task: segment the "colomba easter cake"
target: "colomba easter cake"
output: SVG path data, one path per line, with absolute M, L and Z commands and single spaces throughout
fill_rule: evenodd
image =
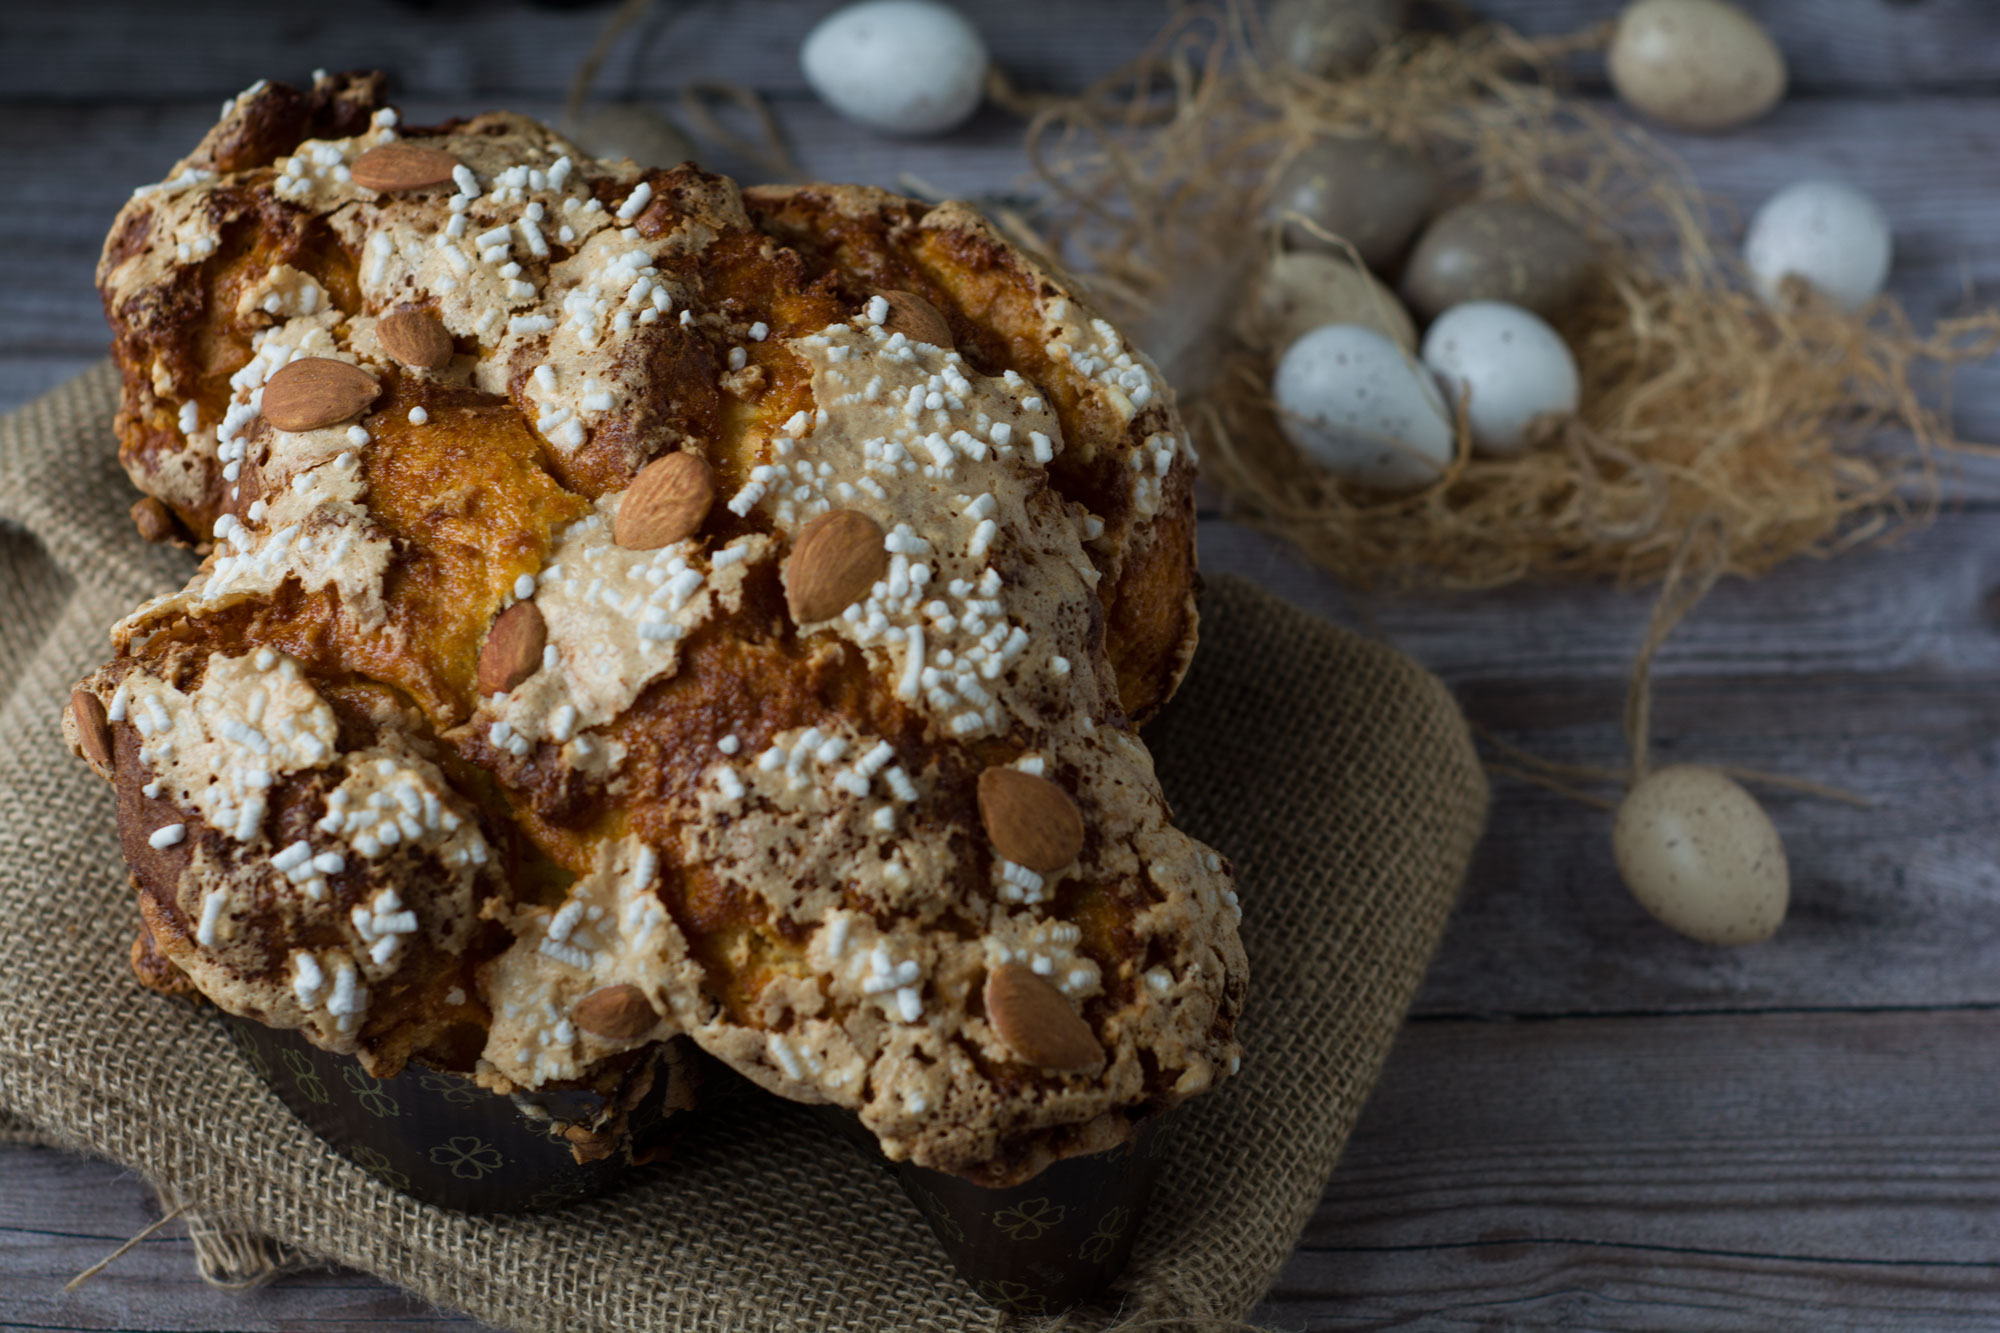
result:
M 1192 454 L 1167 385 L 1111 324 L 968 209 L 833 185 L 748 189 L 700 170 L 592 160 L 536 122 L 500 113 L 423 129 L 401 126 L 373 74 L 244 92 L 191 155 L 120 211 L 98 272 L 125 387 L 116 429 L 142 529 L 204 557 L 186 587 L 138 607 L 112 630 L 113 657 L 76 686 L 64 722 L 72 748 L 112 785 L 141 919 L 132 961 L 142 981 L 305 1036 L 383 1076 L 412 1059 L 469 1072 L 498 1094 L 579 1084 L 652 1045 L 682 1036 L 776 1094 L 853 1110 L 890 1156 L 998 1185 L 1126 1139 L 1136 1124 L 1232 1073 L 1246 973 L 1231 875 L 1219 855 L 1175 829 L 1136 726 L 1171 695 L 1195 645 Z

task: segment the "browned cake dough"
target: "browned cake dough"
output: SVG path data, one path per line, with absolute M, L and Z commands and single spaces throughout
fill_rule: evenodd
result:
M 970 212 L 843 186 L 740 191 L 725 177 L 592 160 L 535 122 L 499 113 L 431 129 L 399 129 L 374 76 L 337 76 L 304 93 L 264 83 L 237 98 L 194 154 L 122 210 L 99 270 L 125 386 L 118 431 L 127 472 L 207 558 L 187 588 L 142 606 L 114 630 L 115 658 L 80 684 L 65 721 L 72 746 L 118 787 L 121 832 L 145 923 L 132 961 L 150 986 L 188 990 L 388 1072 L 412 1056 L 470 1068 L 498 1092 L 586 1078 L 679 1033 L 781 1095 L 855 1109 L 891 1155 L 995 1183 L 1023 1179 L 1055 1156 L 1116 1144 L 1135 1122 L 1233 1071 L 1245 974 L 1235 893 L 1219 856 L 1175 830 L 1133 723 L 1172 693 L 1194 644 L 1192 458 L 1168 390 L 1136 348 Z

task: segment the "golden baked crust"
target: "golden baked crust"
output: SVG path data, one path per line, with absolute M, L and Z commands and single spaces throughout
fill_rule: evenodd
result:
M 415 1054 L 469 1064 L 497 1091 L 573 1079 L 679 1033 L 781 1095 L 853 1108 L 892 1155 L 995 1182 L 1022 1179 L 1056 1156 L 1115 1144 L 1136 1120 L 1203 1089 L 1233 1068 L 1244 979 L 1235 896 L 1220 858 L 1174 829 L 1133 722 L 1171 694 L 1194 644 L 1192 458 L 1165 384 L 1110 326 L 967 211 L 844 186 L 739 192 L 725 177 L 592 161 L 533 121 L 498 114 L 400 135 L 373 76 L 334 76 L 307 93 L 264 84 L 243 95 L 167 183 L 138 193 L 114 226 L 99 273 L 124 378 L 120 457 L 208 557 L 187 588 L 140 607 L 114 631 L 115 658 L 79 686 L 105 706 L 123 842 L 145 918 L 134 970 L 389 1070 Z M 1043 775 L 1084 817 L 1081 854 L 1040 874 L 1000 856 L 976 800 L 981 773 L 997 766 Z M 1105 1057 L 1099 1070 L 1042 1069 L 986 1014 L 982 980 L 1006 966 L 1031 968 L 1086 1021 Z M 881 577 L 838 616 L 796 623 L 798 534 L 833 509 L 877 524 Z M 619 515 L 638 470 L 675 450 L 707 460 L 716 498 L 693 537 L 648 551 L 621 545 Z M 361 367 L 380 390 L 361 416 L 273 427 L 262 398 L 279 369 L 309 357 Z M 449 181 L 386 191 L 354 183 L 361 157 L 390 143 L 449 153 Z M 403 309 L 434 316 L 456 344 L 449 364 L 419 371 L 391 357 L 382 317 Z M 500 693 L 479 688 L 501 612 L 526 602 L 540 634 Z M 918 293 L 944 314 L 956 351 L 889 331 L 882 290 Z M 64 723 L 79 755 L 93 753 L 89 709 Z M 641 1018 L 591 1019 L 614 986 Z
M 1127 712 L 1142 724 L 1173 694 L 1191 659 L 1194 643 L 1195 541 L 1191 466 L 1175 467 L 1152 488 L 1133 485 L 1133 459 L 1151 463 L 1146 440 L 1161 433 L 1182 432 L 1167 386 L 1135 351 L 1124 365 L 1116 333 L 1103 333 L 1080 307 L 1073 321 L 1050 312 L 1082 304 L 1047 271 L 998 235 L 972 207 L 952 201 L 933 207 L 868 186 L 754 187 L 744 191 L 744 203 L 759 226 L 820 268 L 837 270 L 851 291 L 913 291 L 944 312 L 967 364 L 984 375 L 1018 372 L 1047 392 L 1067 446 L 1049 467 L 1051 483 L 1066 499 L 1081 503 L 1104 523 L 1104 534 L 1089 544 L 1093 561 L 1105 577 L 1098 590 L 1107 615 L 1107 645 Z M 1051 338 L 1050 319 L 1062 321 Z

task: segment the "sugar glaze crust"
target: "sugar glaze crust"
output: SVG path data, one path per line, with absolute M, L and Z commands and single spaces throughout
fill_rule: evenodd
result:
M 1112 1146 L 1140 1117 L 1205 1089 L 1233 1070 L 1245 972 L 1235 895 L 1222 859 L 1174 828 L 1133 722 L 1171 694 L 1194 644 L 1191 455 L 1167 389 L 1136 349 L 970 211 L 845 186 L 741 191 L 721 176 L 588 160 L 543 127 L 507 114 L 402 133 L 370 76 L 335 76 L 304 93 L 265 84 L 236 99 L 196 153 L 120 213 L 99 271 L 125 382 L 120 453 L 136 485 L 165 503 L 207 559 L 186 588 L 138 608 L 114 630 L 115 658 L 81 685 L 106 705 L 123 840 L 143 909 L 140 976 L 355 1053 L 374 1071 L 457 1052 L 496 1091 L 580 1079 L 646 1044 L 681 1033 L 774 1092 L 855 1109 L 891 1155 L 997 1183 L 1025 1178 L 1058 1155 Z M 1074 863 L 1045 875 L 1000 859 L 980 821 L 978 776 L 998 764 L 1042 775 L 1074 800 L 1087 834 Z M 983 1008 L 982 979 L 1004 963 L 1026 963 L 1083 1016 L 1105 1049 L 1101 1072 L 1042 1071 L 1008 1046 Z M 835 509 L 861 513 L 883 533 L 885 575 L 839 616 L 797 625 L 786 606 L 796 535 Z M 717 499 L 694 537 L 649 551 L 617 544 L 618 513 L 638 469 L 675 449 L 699 453 L 713 469 Z M 358 364 L 381 388 L 360 418 L 277 431 L 258 410 L 269 374 L 302 355 Z M 547 633 L 539 667 L 504 694 L 478 691 L 478 657 L 496 617 L 527 600 Z M 352 183 L 352 163 L 371 148 L 402 141 L 444 150 L 460 163 L 452 183 L 383 194 Z M 457 353 L 433 371 L 398 366 L 374 334 L 382 315 L 408 308 L 441 321 Z M 941 310 L 958 346 L 942 349 L 885 329 L 883 291 L 913 291 Z M 586 998 L 629 985 L 655 1012 L 606 1036 L 575 1021 Z

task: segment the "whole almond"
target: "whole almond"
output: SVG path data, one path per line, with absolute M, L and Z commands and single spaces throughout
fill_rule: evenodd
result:
M 889 306 L 888 316 L 882 322 L 883 328 L 890 333 L 902 332 L 909 341 L 925 343 L 949 350 L 954 347 L 954 340 L 948 323 L 938 309 L 923 297 L 906 291 L 890 290 L 879 293 Z
M 980 773 L 977 796 L 982 821 L 994 849 L 1001 856 L 1040 874 L 1052 874 L 1073 862 L 1082 850 L 1085 832 L 1082 815 L 1068 793 L 1050 780 L 1012 768 L 995 766 Z
M 713 469 L 700 455 L 678 451 L 654 460 L 641 469 L 622 497 L 614 526 L 614 542 L 629 550 L 652 550 L 682 541 L 699 530 L 713 502 L 715 491 Z
M 601 988 L 588 994 L 573 1007 L 571 1016 L 576 1026 L 599 1036 L 622 1040 L 637 1038 L 653 1030 L 660 1019 L 642 990 L 632 984 L 619 984 Z
M 172 511 L 156 497 L 144 496 L 130 507 L 129 513 L 141 537 L 149 543 L 158 543 L 168 541 L 176 534 L 178 523 Z
M 889 561 L 882 528 L 865 515 L 853 510 L 835 510 L 813 520 L 800 531 L 786 568 L 787 602 L 795 623 L 802 625 L 833 618 L 864 596 L 887 571 Z
M 376 325 L 377 338 L 384 352 L 402 365 L 422 369 L 438 369 L 450 363 L 454 350 L 452 337 L 439 320 L 425 311 L 404 309 L 391 312 L 379 318 Z
M 1094 1031 L 1056 987 L 1023 963 L 1007 963 L 989 970 L 982 992 L 987 1017 L 1004 1042 L 1025 1062 L 1055 1071 L 1078 1072 L 1101 1068 L 1105 1054 Z
M 334 359 L 312 357 L 291 361 L 271 375 L 263 389 L 262 414 L 278 430 L 301 432 L 333 425 L 357 416 L 372 404 L 381 391 L 377 381 L 358 366 Z
M 510 692 L 540 669 L 547 638 L 546 620 L 532 601 L 521 601 L 511 606 L 496 619 L 482 648 L 477 667 L 477 682 L 482 694 Z
M 84 756 L 97 768 L 109 771 L 113 766 L 113 749 L 106 708 L 94 693 L 79 690 L 73 692 L 69 702 L 69 711 Z
M 441 150 L 406 142 L 391 142 L 366 151 L 350 165 L 352 183 L 371 190 L 389 192 L 420 188 L 449 182 L 459 162 L 454 156 Z

